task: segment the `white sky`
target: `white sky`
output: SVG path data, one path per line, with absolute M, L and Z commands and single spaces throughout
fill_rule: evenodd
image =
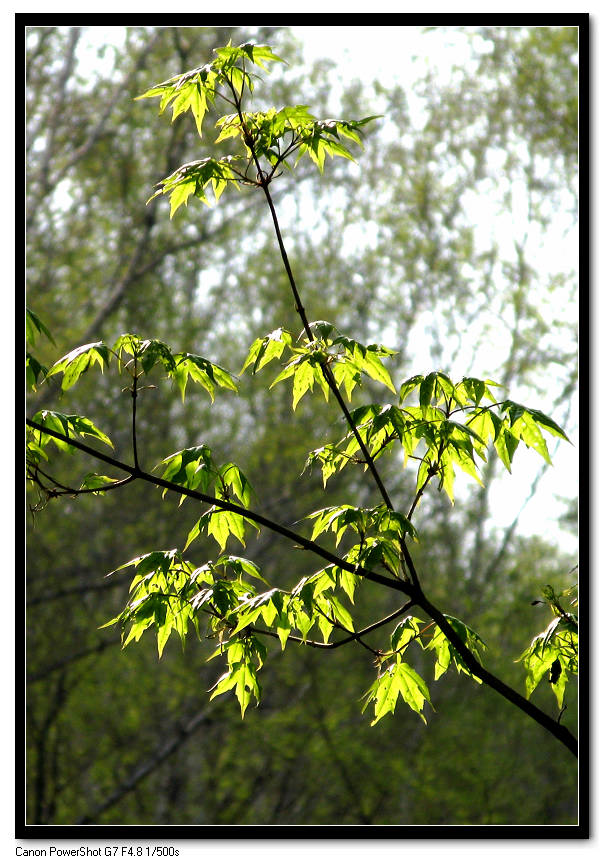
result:
M 452 64 L 461 62 L 469 56 L 468 42 L 463 35 L 435 33 L 423 34 L 419 26 L 292 26 L 292 30 L 304 43 L 304 60 L 310 64 L 318 58 L 329 57 L 337 64 L 337 73 L 346 81 L 356 77 L 370 81 L 378 77 L 385 85 L 402 84 L 410 97 L 409 84 L 427 71 L 429 65 L 436 67 L 445 78 Z M 562 442 L 553 458 L 553 465 L 541 480 L 537 493 L 523 511 L 518 530 L 526 534 L 543 534 L 574 554 L 577 542 L 569 533 L 559 530 L 557 521 L 561 506 L 556 496 L 574 497 L 578 490 L 578 451 L 576 436 L 573 432 L 574 448 Z M 494 524 L 506 526 L 527 496 L 535 473 L 541 468 L 541 459 L 531 451 L 525 456 L 523 447 L 517 452 L 511 475 L 498 484 L 498 495 L 491 495 L 491 510 Z M 495 213 L 489 211 L 490 202 L 477 200 L 476 205 L 476 226 L 484 225 L 488 234 L 495 230 L 500 248 L 505 246 L 506 232 L 512 242 L 511 228 L 501 216 L 495 224 Z M 552 259 L 558 243 L 560 251 L 560 269 L 565 269 L 570 256 L 577 258 L 576 236 L 564 239 L 560 237 L 553 241 L 554 229 L 549 238 L 551 242 L 546 250 L 552 271 L 556 266 Z M 409 374 L 429 371 L 429 359 L 417 356 L 416 367 Z M 409 99 L 412 118 L 417 115 L 418 107 Z M 541 407 L 538 399 L 527 403 L 532 407 Z M 464 478 L 455 482 L 458 489 L 464 487 Z M 551 453 L 555 442 L 548 438 Z M 524 400 L 510 392 L 509 397 Z M 577 421 L 576 414 L 572 420 L 573 426 Z M 469 368 L 464 374 L 473 374 Z

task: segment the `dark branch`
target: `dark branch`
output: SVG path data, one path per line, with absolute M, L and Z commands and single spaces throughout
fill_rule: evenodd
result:
M 46 433 L 65 442 L 90 455 L 131 475 L 133 479 L 140 479 L 154 485 L 174 492 L 241 515 L 291 540 L 297 545 L 350 573 L 359 574 L 370 581 L 407 594 L 412 602 L 431 616 L 441 629 L 473 674 L 551 733 L 576 756 L 578 752 L 578 743 L 570 731 L 546 714 L 484 668 L 458 635 L 443 613 L 430 602 L 419 587 L 408 582 L 398 581 L 371 571 L 359 565 L 353 565 L 311 541 L 268 518 L 233 503 L 220 500 L 157 477 L 127 464 L 56 431 L 48 429 L 34 421 L 27 419 L 27 425 L 31 428 Z
M 286 527 L 264 516 L 230 501 L 225 501 L 161 478 L 118 460 L 64 434 L 45 427 L 27 418 L 27 425 L 31 428 L 57 438 L 102 461 L 131 475 L 132 480 L 139 479 L 160 487 L 230 512 L 236 513 L 292 541 L 298 546 L 314 553 L 324 560 L 339 567 L 347 572 L 360 575 L 371 581 L 411 596 L 412 588 L 408 582 L 393 579 L 369 570 L 358 564 L 354 565 Z

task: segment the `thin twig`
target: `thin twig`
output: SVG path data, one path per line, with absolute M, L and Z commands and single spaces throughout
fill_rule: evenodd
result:
M 308 640 L 292 635 L 288 635 L 287 640 L 309 646 L 313 648 L 328 649 L 334 649 L 346 644 L 354 641 L 381 627 L 402 615 L 413 606 L 413 600 L 408 602 L 392 613 L 382 619 L 367 626 L 358 632 L 352 633 L 347 637 L 337 641 L 328 643 L 318 641 Z M 278 634 L 251 626 L 250 631 L 279 639 Z

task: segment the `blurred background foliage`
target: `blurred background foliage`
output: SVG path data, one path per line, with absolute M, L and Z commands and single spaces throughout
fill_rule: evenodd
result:
M 237 373 L 254 338 L 282 325 L 300 331 L 261 194 L 229 192 L 212 211 L 193 201 L 170 223 L 167 200 L 144 205 L 156 182 L 182 163 L 214 152 L 210 134 L 200 143 L 190 118 L 158 119 L 150 103 L 131 100 L 153 84 L 207 61 L 216 46 L 250 40 L 268 44 L 291 65 L 264 78 L 255 105 L 308 104 L 315 116 L 353 118 L 380 113 L 385 117 L 369 132 L 358 165 L 329 163 L 322 178 L 310 166 L 272 185 L 288 251 L 311 319 L 331 320 L 358 341 L 381 341 L 400 351 L 390 366 L 395 381 L 435 368 L 496 379 L 516 398 L 541 408 L 572 432 L 576 379 L 576 288 L 577 30 L 570 27 L 459 28 L 467 59 L 443 78 L 431 65 L 408 90 L 387 80 L 342 80 L 329 59 L 307 64 L 295 27 L 117 27 L 115 44 L 95 44 L 95 27 L 27 27 L 27 302 L 50 328 L 57 347 L 40 339 L 35 354 L 47 363 L 85 342 L 136 332 L 203 355 Z M 262 703 L 242 720 L 231 696 L 208 703 L 208 689 L 223 669 L 218 660 L 205 665 L 212 641 L 168 642 L 161 664 L 151 637 L 121 653 L 117 632 L 96 629 L 122 609 L 130 576 L 102 577 L 140 552 L 182 546 L 199 509 L 133 484 L 109 497 L 60 498 L 28 519 L 27 590 L 27 823 L 40 824 L 566 824 L 577 821 L 575 761 L 547 733 L 491 692 L 451 672 L 430 687 L 435 708 L 426 727 L 405 706 L 373 728 L 360 712 L 360 698 L 375 676 L 368 656 L 349 645 L 334 653 L 269 644 Z M 415 521 L 423 541 L 415 553 L 427 596 L 477 629 L 489 647 L 486 665 L 520 690 L 523 670 L 512 662 L 548 620 L 548 610 L 531 604 L 545 582 L 562 588 L 575 582 L 573 489 L 561 485 L 560 523 L 548 533 L 518 527 L 525 498 L 539 495 L 542 469 L 519 455 L 517 473 L 532 480 L 527 495 L 488 466 L 483 489 L 460 487 L 454 509 L 435 489 L 426 495 Z M 144 469 L 184 446 L 209 443 L 219 460 L 234 459 L 253 482 L 261 511 L 289 526 L 319 506 L 335 502 L 376 503 L 368 478 L 344 471 L 323 490 L 320 477 L 300 475 L 308 450 L 339 437 L 339 413 L 319 395 L 304 399 L 292 417 L 288 387 L 265 390 L 271 372 L 243 377 L 239 396 L 220 394 L 213 406 L 192 389 L 186 402 L 160 378 L 139 400 L 139 451 Z M 47 384 L 30 396 L 29 414 L 44 406 L 88 416 L 113 438 L 118 459 L 130 460 L 129 401 L 114 373 L 86 376 L 63 397 Z M 245 551 L 275 584 L 285 588 L 319 566 L 304 553 L 263 532 Z M 377 586 L 365 585 L 354 605 L 359 626 L 390 612 L 400 602 Z M 414 479 L 393 456 L 383 470 L 392 496 L 402 511 L 412 498 Z M 56 474 L 69 483 L 98 468 L 79 456 L 57 459 Z M 198 540 L 189 553 L 199 564 L 217 553 L 211 542 Z M 545 682 L 532 697 L 553 715 L 556 704 Z M 565 721 L 576 726 L 576 689 L 570 684 Z M 430 28 L 422 36 L 428 54 L 447 28 Z M 384 400 L 384 393 L 367 384 L 362 402 Z M 565 242 L 572 254 L 554 257 L 551 245 Z

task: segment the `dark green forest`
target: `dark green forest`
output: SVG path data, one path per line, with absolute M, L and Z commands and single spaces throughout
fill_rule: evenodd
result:
M 200 139 L 189 117 L 157 118 L 157 104 L 134 99 L 156 83 L 207 61 L 217 45 L 267 43 L 290 65 L 265 74 L 253 106 L 308 105 L 317 117 L 382 117 L 367 127 L 355 161 L 328 159 L 322 175 L 308 161 L 271 185 L 291 265 L 313 320 L 327 320 L 363 343 L 381 342 L 399 352 L 387 361 L 394 382 L 439 369 L 491 379 L 556 419 L 576 446 L 577 344 L 577 187 L 578 35 L 576 27 L 462 27 L 453 34 L 467 43 L 467 58 L 445 78 L 428 65 L 415 83 L 370 80 L 360 55 L 358 79 L 344 80 L 329 57 L 308 65 L 295 27 L 123 27 L 115 43 L 84 50 L 94 27 L 26 27 L 27 303 L 53 335 L 36 339 L 35 356 L 47 367 L 76 346 L 133 332 L 197 353 L 239 373 L 254 339 L 279 327 L 301 331 L 264 200 L 252 190 L 225 194 L 214 209 L 192 200 L 170 220 L 170 206 L 161 195 L 145 205 L 160 179 L 200 154 Z M 577 762 L 553 737 L 487 687 L 450 671 L 432 684 L 426 724 L 403 704 L 373 727 L 360 705 L 375 675 L 371 658 L 353 641 L 332 652 L 271 642 L 263 674 L 263 700 L 244 715 L 227 694 L 209 702 L 209 692 L 223 669 L 209 638 L 168 641 L 162 659 L 148 634 L 122 651 L 119 629 L 100 628 L 123 609 L 132 575 L 115 569 L 145 551 L 181 546 L 200 511 L 195 501 L 178 502 L 136 483 L 107 495 L 45 499 L 33 485 L 28 490 L 26 594 L 26 823 L 32 825 L 574 825 L 578 820 Z M 553 466 L 520 454 L 511 475 L 490 460 L 481 472 L 483 487 L 457 480 L 455 504 L 431 486 L 413 518 L 420 537 L 413 556 L 433 601 L 477 630 L 486 644 L 485 666 L 523 694 L 525 671 L 517 659 L 552 617 L 547 604 L 535 604 L 546 584 L 561 591 L 576 584 L 576 491 L 565 476 L 558 488 L 558 519 L 532 529 L 521 513 L 542 491 L 566 442 L 551 446 Z M 324 488 L 320 471 L 302 472 L 309 451 L 338 436 L 339 406 L 315 392 L 291 411 L 291 389 L 267 386 L 277 373 L 263 369 L 240 380 L 238 394 L 222 391 L 213 402 L 190 391 L 186 400 L 157 371 L 138 408 L 138 451 L 147 471 L 179 449 L 205 442 L 218 459 L 243 466 L 266 516 L 296 529 L 311 511 L 347 500 L 368 507 L 374 492 L 365 473 L 337 473 Z M 89 374 L 63 393 L 53 377 L 28 394 L 28 417 L 43 408 L 87 416 L 110 434 L 118 460 L 130 453 L 129 398 L 109 372 Z M 316 566 L 310 553 L 263 531 L 233 550 L 258 563 L 269 580 L 279 585 Z M 388 615 L 398 605 L 393 591 L 364 582 L 354 603 L 360 626 Z M 415 495 L 415 475 L 389 454 L 382 459 L 391 495 L 406 510 Z M 82 453 L 53 456 L 53 474 L 75 486 L 92 467 Z M 563 722 L 577 733 L 577 682 L 568 681 Z M 545 679 L 530 698 L 553 718 L 560 713 Z M 367 381 L 356 403 L 381 400 L 376 382 Z M 216 554 L 211 540 L 197 539 L 198 561 Z M 417 53 L 434 44 L 435 33 L 418 31 Z M 552 257 L 552 237 L 571 250 L 569 258 Z M 204 133 L 202 156 L 222 150 Z M 488 229 L 480 202 L 501 228 Z M 418 656 L 418 669 L 430 676 L 429 665 Z

